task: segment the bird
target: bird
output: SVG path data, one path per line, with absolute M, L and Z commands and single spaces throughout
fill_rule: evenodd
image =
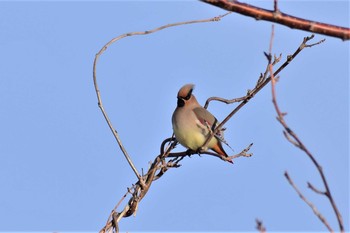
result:
M 222 147 L 222 142 L 226 143 L 223 137 L 223 129 L 219 129 L 215 135 L 213 136 L 208 144 L 208 148 L 202 148 L 202 147 L 207 139 L 220 123 L 218 121 L 210 112 L 199 104 L 196 98 L 192 93 L 194 89 L 194 84 L 186 84 L 178 91 L 177 98 L 177 106 L 172 115 L 172 122 L 173 130 L 176 140 L 183 146 L 193 151 L 199 152 L 200 149 L 210 149 L 223 157 L 230 158 Z M 231 163 L 234 163 L 229 159 L 225 160 Z

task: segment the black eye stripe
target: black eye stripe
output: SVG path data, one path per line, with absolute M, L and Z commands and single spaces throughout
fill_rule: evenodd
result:
M 182 98 L 178 98 L 177 105 L 179 107 L 183 107 L 185 104 L 184 100 Z
M 189 100 L 192 94 L 193 89 L 192 88 L 184 99 L 187 100 Z

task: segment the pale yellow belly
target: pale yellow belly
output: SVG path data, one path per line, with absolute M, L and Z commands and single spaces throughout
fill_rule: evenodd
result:
M 206 140 L 206 138 L 204 134 L 203 135 L 201 131 L 191 130 L 178 130 L 174 129 L 174 132 L 175 136 L 179 143 L 185 147 L 195 151 L 202 147 Z M 214 144 L 215 146 L 216 141 L 215 137 L 213 137 L 210 142 L 208 146 L 210 149 Z

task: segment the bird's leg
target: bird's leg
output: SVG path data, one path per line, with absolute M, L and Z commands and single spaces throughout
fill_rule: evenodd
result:
M 199 148 L 194 152 L 197 153 L 201 158 L 201 153 L 206 150 L 203 150 L 203 148 Z

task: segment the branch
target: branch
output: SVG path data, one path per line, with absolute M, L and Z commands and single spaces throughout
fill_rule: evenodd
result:
M 205 154 L 220 158 L 221 159 L 225 161 L 231 161 L 239 157 L 251 157 L 252 155 L 252 153 L 248 153 L 253 144 L 254 143 L 251 143 L 244 149 L 239 153 L 231 156 L 226 157 L 222 155 L 209 151 L 205 150 L 201 151 L 194 151 L 189 149 L 189 150 L 182 152 L 170 153 L 165 157 L 170 158 L 176 158 L 180 157 L 182 158 L 196 154 L 200 154 L 201 155 Z
M 277 119 L 284 128 L 284 134 L 288 141 L 306 153 L 316 167 L 320 175 L 326 190 L 325 192 L 321 192 L 309 183 L 308 184 L 309 188 L 315 192 L 319 194 L 323 194 L 327 197 L 331 204 L 337 218 L 339 226 L 341 232 L 344 232 L 344 229 L 342 217 L 338 209 L 332 196 L 325 176 L 321 167 L 315 158 L 302 142 L 299 138 L 290 127 L 286 124 L 284 117 L 286 113 L 281 112 L 277 102 L 276 92 L 275 88 L 276 82 L 275 74 L 277 74 L 273 72 L 273 65 L 271 62 L 271 54 L 274 35 L 274 28 L 272 25 L 272 30 L 270 42 L 269 54 L 267 55 L 268 61 L 268 66 L 269 72 L 271 76 L 271 86 L 272 100 L 275 110 L 277 114 Z M 303 196 L 293 183 L 286 172 L 285 175 L 289 182 L 298 193 L 301 198 L 311 207 L 314 212 L 329 230 L 333 232 L 326 220 L 319 214 L 315 207 L 308 201 Z M 311 44 L 306 44 L 309 38 L 304 38 L 302 45 L 298 48 L 305 48 L 314 46 L 324 42 L 324 40 Z
M 102 102 L 101 95 L 97 82 L 97 64 L 100 57 L 108 47 L 117 41 L 123 38 L 136 35 L 146 35 L 152 33 L 171 27 L 189 24 L 211 22 L 215 22 L 219 20 L 232 12 L 225 13 L 226 14 L 208 19 L 188 21 L 179 23 L 169 24 L 147 31 L 126 33 L 114 38 L 104 45 L 96 55 L 93 64 L 93 81 L 98 101 L 98 105 L 107 123 L 119 146 L 124 156 L 137 177 L 138 179 L 137 183 L 132 188 L 127 191 L 131 193 L 131 197 L 128 202 L 128 203 L 121 212 L 117 212 L 116 209 L 125 197 L 123 197 L 116 207 L 112 211 L 105 226 L 101 229 L 100 233 L 112 231 L 114 230 L 119 233 L 118 223 L 122 217 L 127 217 L 136 213 L 139 202 L 141 201 L 148 191 L 153 181 L 159 178 L 170 168 L 175 168 L 181 166 L 178 164 L 182 159 L 184 157 L 180 157 L 166 161 L 165 160 L 171 150 L 175 147 L 177 143 L 174 137 L 164 140 L 161 147 L 161 153 L 154 160 L 146 174 L 141 176 L 134 165 L 129 155 L 124 147 L 117 131 L 113 126 L 105 110 Z M 164 148 L 167 143 L 168 145 L 165 150 Z
M 313 21 L 289 15 L 282 12 L 277 8 L 277 2 L 275 1 L 274 7 L 273 11 L 261 8 L 234 0 L 235 1 L 223 0 L 200 0 L 203 2 L 219 7 L 228 11 L 234 12 L 251 17 L 255 18 L 257 20 L 263 20 L 273 22 L 290 27 L 290 28 L 302 30 L 314 33 L 321 34 L 334 37 L 339 38 L 343 40 L 350 40 L 350 30 L 349 28 L 318 22 Z
M 122 202 L 130 192 L 130 191 L 129 187 L 128 190 L 120 200 L 118 203 L 111 212 L 111 213 L 108 218 L 106 225 L 100 230 L 100 233 L 106 232 L 106 230 L 112 227 L 113 227 L 113 221 L 111 221 L 115 214 L 116 210 Z M 117 232 L 119 231 L 118 226 L 115 226 L 117 230 Z
M 101 50 L 96 54 L 93 66 L 93 80 L 98 101 L 98 105 L 101 110 L 103 115 L 119 146 L 130 166 L 133 170 L 138 179 L 138 181 L 127 191 L 132 195 L 122 211 L 117 212 L 116 208 L 112 210 L 112 212 L 104 228 L 102 228 L 101 232 L 118 231 L 118 224 L 121 218 L 135 215 L 140 202 L 147 193 L 152 183 L 163 175 L 171 168 L 176 168 L 180 166 L 179 162 L 185 157 L 199 152 L 188 151 L 177 153 L 169 153 L 174 149 L 177 144 L 176 138 L 172 137 L 164 140 L 161 146 L 160 153 L 151 164 L 146 174 L 140 175 L 123 145 L 116 130 L 114 128 L 104 108 L 102 103 L 100 91 L 98 87 L 96 69 L 99 58 L 108 47 L 117 41 L 123 38 L 136 35 L 146 35 L 152 33 L 171 27 L 188 24 L 219 21 L 218 20 L 230 13 L 228 13 L 221 16 L 203 20 L 197 20 L 171 24 L 159 27 L 149 31 L 127 33 L 114 38 L 101 48 Z M 254 89 L 248 92 L 246 96 L 232 100 L 225 100 L 217 98 L 213 98 L 216 100 L 225 102 L 241 102 L 224 120 L 212 133 L 210 138 L 208 138 L 206 144 L 219 128 L 220 128 L 257 93 L 272 79 L 266 75 L 269 73 L 266 71 L 264 75 L 261 75 Z M 302 49 L 306 47 L 306 42 L 314 37 L 312 36 L 304 39 L 304 41 L 292 56 L 288 56 L 284 64 L 281 65 L 274 74 L 276 75 L 286 67 L 298 54 Z M 248 147 L 234 157 L 246 156 L 251 155 L 247 153 L 251 146 L 250 144 Z M 224 160 L 226 159 L 215 153 L 204 151 L 200 151 L 201 154 L 207 154 L 219 157 Z M 275 58 L 273 64 L 276 64 L 280 58 Z
M 323 216 L 318 210 L 314 204 L 307 199 L 306 198 L 297 187 L 292 180 L 287 172 L 284 173 L 284 174 L 289 183 L 297 193 L 302 200 L 311 208 L 314 213 L 327 228 L 330 232 L 334 232 L 327 221 Z
M 240 102 L 246 99 L 247 97 L 245 96 L 243 97 L 241 97 L 232 99 L 228 100 L 230 99 L 226 99 L 219 97 L 212 97 L 208 98 L 204 106 L 204 107 L 206 110 L 210 102 L 214 100 L 217 101 L 222 102 L 228 104 L 230 104 Z
M 94 60 L 93 69 L 93 79 L 95 90 L 97 97 L 98 101 L 98 105 L 101 110 L 104 117 L 118 144 L 127 161 L 137 177 L 141 184 L 144 185 L 144 183 L 141 176 L 137 170 L 125 148 L 123 145 L 118 133 L 114 128 L 103 106 L 100 91 L 98 87 L 97 80 L 96 68 L 97 64 L 99 58 L 110 45 L 121 39 L 129 36 L 140 35 L 145 35 L 159 31 L 167 28 L 181 25 L 199 23 L 210 22 L 214 22 L 218 21 L 222 18 L 231 13 L 230 12 L 223 15 L 216 17 L 208 19 L 200 20 L 196 20 L 177 23 L 165 25 L 148 31 L 126 33 L 114 38 L 104 45 L 96 55 Z
M 233 110 L 216 128 L 207 139 L 202 148 L 206 148 L 209 142 L 213 136 L 217 133 L 219 129 L 223 128 L 223 125 L 235 114 L 244 106 L 263 88 L 271 81 L 271 75 L 269 76 L 268 77 L 269 71 L 268 67 L 264 73 L 265 74 L 261 74 L 253 90 L 249 90 L 247 91 L 247 95 L 243 97 L 235 99 L 233 99 L 232 102 L 238 102 L 235 100 L 239 100 L 241 101 L 239 105 L 235 108 Z M 291 55 L 287 56 L 287 57 L 286 61 L 272 74 L 275 76 L 281 72 L 285 67 L 289 65 L 292 61 L 304 48 L 311 47 L 314 45 L 324 42 L 326 40 L 322 40 L 314 44 L 309 45 L 307 42 L 313 39 L 314 35 L 309 36 L 311 37 L 305 37 L 300 45 L 295 52 Z M 277 57 L 274 57 L 274 61 L 271 61 L 271 65 L 274 66 L 279 62 L 280 62 L 281 56 Z M 225 100 L 229 102 L 232 100 Z M 225 101 L 219 100 L 224 103 Z M 208 104 L 209 100 L 207 100 Z M 216 98 L 215 96 L 214 99 Z
M 326 195 L 326 192 L 322 191 L 321 191 L 316 188 L 309 182 L 307 182 L 308 186 L 308 188 L 309 188 L 316 193 L 323 195 Z

